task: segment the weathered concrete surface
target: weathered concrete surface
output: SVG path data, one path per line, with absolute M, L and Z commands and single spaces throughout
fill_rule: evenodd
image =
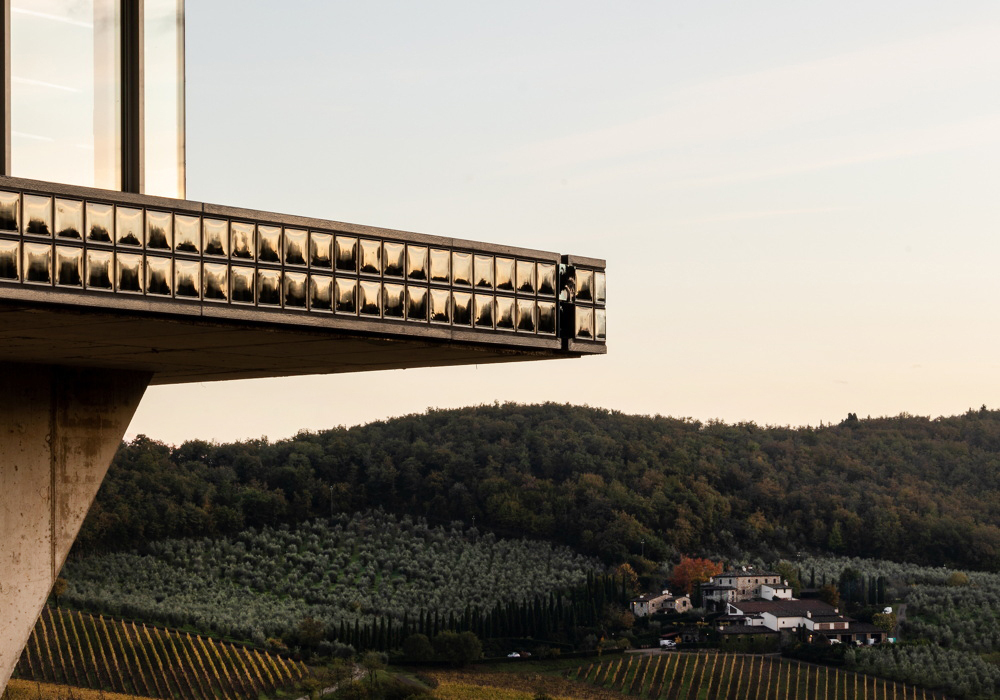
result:
M 43 606 L 151 377 L 148 373 L 0 363 L 0 692 L 6 684 Z

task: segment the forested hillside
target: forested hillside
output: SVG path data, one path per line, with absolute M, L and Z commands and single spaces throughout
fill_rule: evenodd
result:
M 664 560 L 679 552 L 729 554 L 765 547 L 765 555 L 804 550 L 1000 570 L 1000 414 L 985 409 L 950 418 L 897 417 L 847 421 L 835 426 L 799 429 L 628 415 L 590 408 L 550 404 L 485 406 L 408 416 L 360 427 L 302 434 L 282 442 L 255 441 L 219 445 L 196 441 L 172 448 L 141 437 L 121 447 L 78 541 L 77 551 L 118 549 L 165 537 L 234 535 L 244 530 L 375 508 L 428 517 L 433 522 L 459 520 L 504 534 L 552 539 L 614 563 L 645 554 L 647 559 Z

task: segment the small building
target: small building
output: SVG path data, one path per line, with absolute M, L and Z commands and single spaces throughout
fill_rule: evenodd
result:
M 689 596 L 673 596 L 667 589 L 658 594 L 645 594 L 632 599 L 630 603 L 630 608 L 635 617 L 643 617 L 661 613 L 683 613 L 691 609 L 692 605 Z
M 780 647 L 781 633 L 761 626 L 735 625 L 721 627 L 718 631 L 720 649 L 742 652 L 770 652 L 777 651 Z
M 758 598 L 769 600 L 776 599 L 792 599 L 792 590 L 778 573 L 758 571 L 749 568 L 745 570 L 724 572 L 711 578 L 708 583 L 702 585 L 700 589 L 704 603 L 709 609 L 725 609 L 726 604 Z

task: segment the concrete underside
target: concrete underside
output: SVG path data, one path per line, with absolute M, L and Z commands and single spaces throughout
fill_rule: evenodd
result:
M 151 377 L 148 372 L 129 372 L 0 363 L 0 544 L 0 691 L 5 687 L 26 642 Z

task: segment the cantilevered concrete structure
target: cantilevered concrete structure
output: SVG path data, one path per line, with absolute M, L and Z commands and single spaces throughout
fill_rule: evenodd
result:
M 603 260 L 191 201 L 184 198 L 183 103 L 183 4 L 175 0 L 47 0 L 40 5 L 1 0 L 4 26 L 4 116 L 0 181 L 0 531 L 0 691 L 4 687 L 147 385 L 574 357 L 605 352 L 605 277 Z M 61 104 L 55 97 L 90 95 L 86 104 Z M 145 61 L 153 45 L 171 60 Z M 94 148 L 77 148 L 88 137 Z M 163 64 L 174 67 L 164 79 Z

